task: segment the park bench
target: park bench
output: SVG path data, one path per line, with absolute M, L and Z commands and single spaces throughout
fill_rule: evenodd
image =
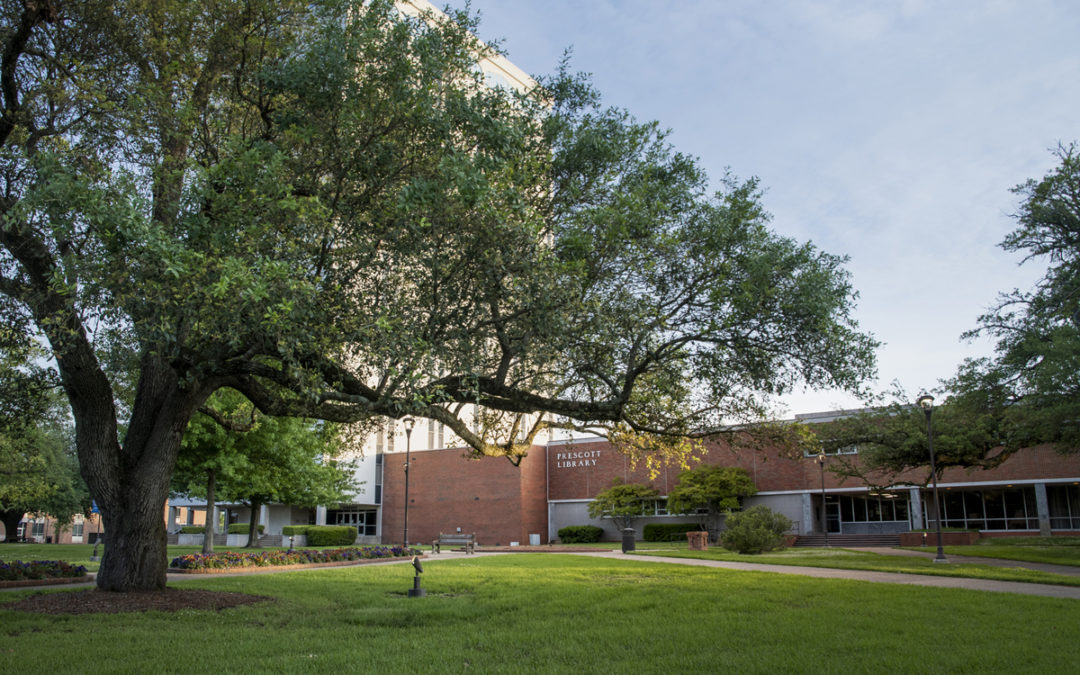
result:
M 466 554 L 475 554 L 476 537 L 475 533 L 470 534 L 456 533 L 440 533 L 438 538 L 432 542 L 432 552 L 437 554 L 441 552 L 442 545 L 451 546 L 463 546 Z

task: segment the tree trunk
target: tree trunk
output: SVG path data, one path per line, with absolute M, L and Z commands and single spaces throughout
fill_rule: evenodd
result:
M 258 524 L 258 519 L 262 504 L 254 499 L 251 503 L 251 512 L 249 528 L 249 541 L 246 548 L 261 548 L 259 543 Z
M 213 541 L 216 525 L 215 511 L 216 471 L 213 469 L 207 469 L 207 506 L 206 525 L 204 531 L 204 539 L 202 549 L 202 554 L 209 555 L 214 552 L 214 545 Z
M 17 543 L 18 525 L 25 513 L 20 509 L 6 510 L 0 512 L 0 520 L 3 524 L 5 529 L 5 543 Z
M 167 555 L 167 532 L 163 511 L 167 493 L 167 489 L 159 491 L 158 497 L 142 496 L 128 500 L 118 510 L 114 507 L 103 512 L 106 536 L 105 546 L 101 564 L 96 580 L 98 589 L 108 591 L 141 591 L 162 590 L 166 587 Z

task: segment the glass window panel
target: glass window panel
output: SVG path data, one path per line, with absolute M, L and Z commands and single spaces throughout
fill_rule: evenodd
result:
M 853 521 L 858 522 L 864 522 L 867 520 L 866 503 L 864 499 L 858 498 L 852 498 L 854 515 Z
M 964 492 L 964 503 L 966 511 L 966 517 L 970 520 L 974 519 L 978 520 L 982 520 L 984 515 L 983 497 L 981 491 L 975 490 Z
M 894 507 L 895 519 L 899 521 L 905 521 L 909 520 L 908 500 L 905 498 L 899 498 L 894 501 Z
M 993 518 L 997 519 L 1004 518 L 1005 514 L 1005 506 L 1002 490 L 986 490 L 984 493 L 984 510 L 985 514 L 988 519 Z
M 871 522 L 876 522 L 881 520 L 881 514 L 880 503 L 877 498 L 871 498 L 866 500 L 867 520 Z
M 957 491 L 947 491 L 941 494 L 944 514 L 943 521 L 961 522 L 957 525 L 945 525 L 949 527 L 963 527 L 964 509 L 964 493 Z

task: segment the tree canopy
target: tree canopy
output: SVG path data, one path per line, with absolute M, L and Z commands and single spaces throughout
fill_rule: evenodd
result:
M 1000 244 L 1005 250 L 1024 254 L 1023 264 L 1045 263 L 1046 271 L 1031 291 L 1014 290 L 1000 295 L 996 305 L 979 319 L 979 326 L 964 335 L 970 338 L 982 335 L 997 338 L 994 357 L 966 360 L 952 377 L 942 382 L 933 414 L 935 458 L 939 472 L 951 467 L 994 468 L 1018 450 L 1047 443 L 1066 453 L 1080 451 L 1080 157 L 1074 144 L 1060 147 L 1054 153 L 1060 164 L 1040 180 L 1029 180 L 1012 190 L 1023 199 L 1015 216 L 1018 225 Z M 850 444 L 859 446 L 858 458 L 841 456 L 832 470 L 878 485 L 894 484 L 908 470 L 925 469 L 920 482 L 930 481 L 925 415 L 909 394 L 894 392 L 891 403 L 821 426 L 817 433 L 824 448 L 834 451 Z
M 703 511 L 710 522 L 713 535 L 718 531 L 720 518 L 726 513 L 740 509 L 743 498 L 756 494 L 757 490 L 752 479 L 746 470 L 740 467 L 728 467 L 716 465 L 702 465 L 680 473 L 678 483 L 669 493 L 667 509 L 670 513 L 691 514 Z
M 659 493 L 656 489 L 644 484 L 630 483 L 624 483 L 620 479 L 616 479 L 611 486 L 597 494 L 593 500 L 588 503 L 588 512 L 591 518 L 611 518 L 616 527 L 621 530 L 626 528 L 633 527 L 633 523 L 645 515 L 644 510 L 645 502 L 659 498 Z
M 1023 264 L 1046 264 L 1045 272 L 1031 291 L 1015 289 L 1000 296 L 997 304 L 979 319 L 979 326 L 964 335 L 968 337 L 987 336 L 997 339 L 994 358 L 967 361 L 946 385 L 949 390 L 977 400 L 1001 419 L 1003 443 L 1008 451 L 1041 443 L 1054 443 L 1061 451 L 1080 451 L 1080 157 L 1076 143 L 1058 147 L 1054 154 L 1060 164 L 1040 180 L 1031 179 L 1012 190 L 1023 199 L 1015 216 L 1018 225 L 1000 244 L 1007 251 L 1023 254 Z
M 212 397 L 207 411 L 196 414 L 188 425 L 173 478 L 173 489 L 186 495 L 233 503 L 246 503 L 251 509 L 251 546 L 258 542 L 255 535 L 259 506 L 266 504 L 285 504 L 304 507 L 339 503 L 352 486 L 352 466 L 346 460 L 339 461 L 339 430 L 335 425 L 299 418 L 277 418 L 261 415 L 235 391 L 221 390 Z
M 264 0 L 0 2 L 0 182 L 0 292 L 48 345 L 75 416 L 80 467 L 100 507 L 110 539 L 96 583 L 106 591 L 164 587 L 166 558 L 161 510 L 187 422 L 215 390 L 233 387 L 266 415 L 316 418 L 338 422 L 413 415 L 441 421 L 479 453 L 522 455 L 538 432 L 552 425 L 669 437 L 704 436 L 761 411 L 770 397 L 804 384 L 856 388 L 872 373 L 874 340 L 860 331 L 851 316 L 855 297 L 842 258 L 770 232 L 757 181 L 724 176 L 715 192 L 693 159 L 671 149 L 660 127 L 601 106 L 585 80 L 561 71 L 527 92 L 485 88 L 475 64 L 492 50 L 473 39 L 467 13 L 409 18 L 383 2 Z

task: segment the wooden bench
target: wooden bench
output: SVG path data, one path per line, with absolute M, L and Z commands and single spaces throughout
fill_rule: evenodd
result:
M 475 533 L 470 534 L 456 533 L 440 533 L 438 538 L 432 542 L 432 552 L 437 554 L 441 552 L 442 545 L 451 546 L 463 546 L 466 554 L 475 554 L 476 537 Z

